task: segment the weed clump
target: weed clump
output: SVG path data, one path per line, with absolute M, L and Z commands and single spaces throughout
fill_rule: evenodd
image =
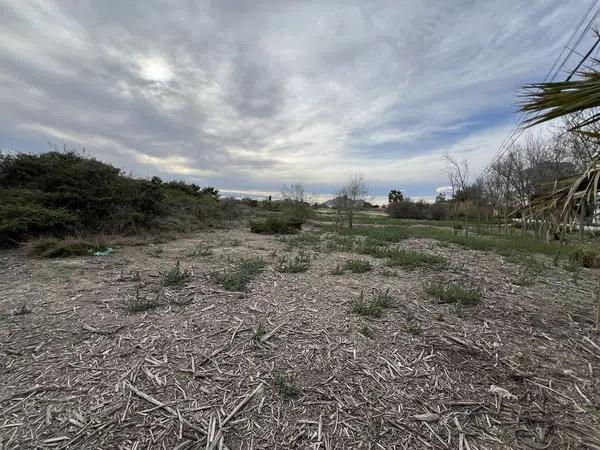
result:
M 307 271 L 310 265 L 310 256 L 301 249 L 293 258 L 289 258 L 285 256 L 280 257 L 278 260 L 278 264 L 276 267 L 276 271 L 284 273 L 298 273 Z
M 438 299 L 442 303 L 448 303 L 457 304 L 463 306 L 471 306 L 479 304 L 481 302 L 482 292 L 479 288 L 473 287 L 465 287 L 459 284 L 453 283 L 448 283 L 440 281 L 433 281 L 425 284 L 425 291 L 430 295 Z
M 369 261 L 357 259 L 350 259 L 352 260 L 347 260 L 344 264 L 343 268 L 353 273 L 364 273 L 369 272 L 372 268 L 371 264 Z
M 278 374 L 274 380 L 274 384 L 277 391 L 281 398 L 286 399 L 292 399 L 298 397 L 300 393 L 300 388 L 295 384 L 289 378 L 282 374 Z
M 212 275 L 216 281 L 223 286 L 224 289 L 231 291 L 245 291 L 249 284 L 253 280 L 264 271 L 266 264 L 262 258 L 250 258 L 246 259 L 241 259 L 231 271 L 216 272 Z
M 132 313 L 141 312 L 153 309 L 158 307 L 161 303 L 160 298 L 162 293 L 160 290 L 156 291 L 156 296 L 150 297 L 147 293 L 142 295 L 140 292 L 139 287 L 136 291 L 135 296 L 129 297 L 125 305 L 127 310 Z
M 187 282 L 191 277 L 191 273 L 187 270 L 181 270 L 179 261 L 177 261 L 176 265 L 172 268 L 165 274 L 162 282 L 163 286 L 181 286 Z
M 365 300 L 363 291 L 358 298 L 353 300 L 351 304 L 352 311 L 357 314 L 362 316 L 381 317 L 384 309 L 389 308 L 393 306 L 393 298 L 389 293 L 389 290 L 383 291 L 377 293 L 370 301 Z

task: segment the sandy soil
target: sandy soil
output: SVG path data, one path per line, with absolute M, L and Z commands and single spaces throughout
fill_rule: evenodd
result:
M 592 274 L 584 272 L 577 285 L 564 269 L 550 268 L 528 287 L 513 285 L 524 269 L 500 256 L 424 240 L 406 240 L 400 246 L 445 256 L 451 263 L 446 270 L 389 271 L 382 260 L 360 256 L 373 262 L 372 272 L 335 276 L 329 273 L 339 263 L 357 255 L 309 251 L 314 258 L 307 273 L 285 274 L 274 271 L 278 256 L 289 254 L 277 237 L 254 235 L 243 229 L 202 233 L 162 245 L 117 248 L 112 256 L 33 261 L 15 250 L 0 254 L 0 448 L 128 448 L 381 449 L 404 448 L 417 449 L 600 448 L 600 335 L 593 330 L 594 302 Z M 424 292 L 423 281 L 439 278 L 475 284 L 485 291 L 481 305 L 460 309 L 438 303 Z M 241 256 L 261 256 L 269 265 L 245 293 L 226 292 L 209 275 L 227 267 Z M 128 312 L 126 305 L 133 296 L 160 293 L 162 277 L 178 260 L 193 276 L 183 288 L 163 290 L 158 308 L 138 313 Z M 367 298 L 380 289 L 389 289 L 396 305 L 374 320 L 355 315 L 348 304 L 363 291 Z M 200 242 L 215 246 L 211 256 L 189 256 Z M 280 392 L 283 378 L 299 390 L 289 399 Z M 406 323 L 419 323 L 423 334 L 411 335 Z M 259 343 L 253 336 L 261 323 L 267 333 Z M 360 333 L 365 324 L 373 334 L 369 338 Z

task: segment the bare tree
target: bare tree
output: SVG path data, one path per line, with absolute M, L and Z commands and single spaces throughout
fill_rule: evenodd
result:
M 443 155 L 446 162 L 446 171 L 448 175 L 452 190 L 452 195 L 454 203 L 454 232 L 457 233 L 456 223 L 458 220 L 458 208 L 459 204 L 458 199 L 460 193 L 465 206 L 466 230 L 466 237 L 468 237 L 468 216 L 466 208 L 467 208 L 467 189 L 470 172 L 468 162 L 464 159 L 460 161 L 454 156 L 447 153 Z
M 352 175 L 339 192 L 343 195 L 337 196 L 342 198 L 343 207 L 347 212 L 349 229 L 353 227 L 353 222 L 354 212 L 362 202 L 368 194 L 368 187 L 362 175 Z

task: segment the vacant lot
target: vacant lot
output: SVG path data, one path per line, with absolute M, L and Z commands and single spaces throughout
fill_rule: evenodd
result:
M 288 238 L 257 235 L 243 229 L 202 233 L 161 245 L 116 248 L 112 255 L 37 261 L 12 250 L 0 255 L 0 448 L 255 448 L 391 449 L 600 448 L 600 336 L 593 331 L 595 275 L 587 269 L 573 272 L 551 266 L 548 257 L 502 256 L 432 239 L 401 239 L 386 246 L 371 236 L 339 236 L 322 232 L 308 232 Z

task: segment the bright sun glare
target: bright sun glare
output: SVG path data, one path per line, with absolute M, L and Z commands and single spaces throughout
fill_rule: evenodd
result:
M 149 81 L 163 82 L 167 82 L 171 80 L 173 76 L 173 74 L 168 64 L 162 60 L 158 58 L 148 58 L 140 61 L 141 74 L 143 78 Z

